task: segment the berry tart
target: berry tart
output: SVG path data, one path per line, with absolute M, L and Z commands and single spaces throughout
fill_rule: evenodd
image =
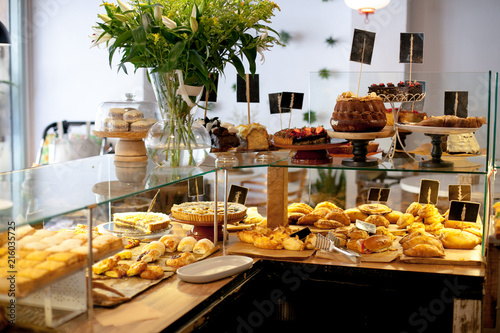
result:
M 276 144 L 281 145 L 308 145 L 315 144 L 328 143 L 328 136 L 326 130 L 321 126 L 316 127 L 310 127 L 294 128 L 284 129 L 277 132 L 273 135 L 273 139 Z

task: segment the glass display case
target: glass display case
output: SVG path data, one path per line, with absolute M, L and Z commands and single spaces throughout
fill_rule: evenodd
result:
M 418 198 L 420 179 L 437 179 L 440 183 L 438 206 L 443 213 L 449 207 L 448 186 L 456 184 L 471 184 L 471 201 L 480 203 L 479 217 L 482 223 L 484 235 L 488 235 L 492 221 L 490 217 L 492 199 L 497 197 L 492 184 L 496 162 L 496 135 L 497 73 L 413 73 L 411 78 L 402 73 L 333 73 L 328 79 L 314 72 L 311 76 L 310 107 L 317 115 L 317 123 L 329 129 L 330 118 L 338 95 L 350 91 L 366 94 L 369 86 L 373 84 L 415 80 L 424 84 L 425 96 L 417 107 L 429 116 L 444 115 L 445 91 L 468 91 L 468 115 L 474 117 L 486 117 L 487 124 L 473 132 L 481 149 L 475 153 L 447 153 L 445 148 L 438 159 L 452 164 L 425 166 L 420 162 L 433 158 L 433 139 L 424 132 L 401 132 L 395 124 L 386 137 L 375 137 L 361 140 L 378 142 L 378 149 L 371 153 L 359 153 L 361 159 L 377 161 L 368 165 L 353 165 L 345 162 L 352 155 L 330 153 L 331 164 L 295 163 L 293 157 L 296 152 L 293 148 L 267 152 L 260 152 L 210 155 L 201 166 L 193 168 L 160 168 L 151 163 L 117 163 L 113 155 L 108 155 L 0 174 L 0 203 L 1 231 L 7 236 L 13 224 L 17 230 L 26 225 L 54 230 L 82 225 L 97 227 L 110 221 L 113 213 L 128 210 L 147 211 L 155 194 L 161 193 L 153 209 L 168 214 L 172 204 L 195 200 L 225 200 L 229 184 L 244 185 L 250 180 L 262 179 L 265 184 L 262 192 L 250 188 L 249 199 L 254 194 L 263 203 L 259 211 L 267 217 L 268 225 L 287 224 L 286 209 L 290 192 L 300 192 L 298 200 L 313 205 L 330 199 L 343 208 L 349 208 L 368 202 L 367 192 L 372 187 L 391 188 L 388 204 L 395 210 L 403 211 Z M 61 278 L 35 289 L 46 295 L 37 304 L 43 311 L 52 307 L 46 304 L 56 304 L 47 289 Z M 189 193 L 189 180 L 203 177 L 203 195 L 194 197 Z M 93 263 L 92 241 L 88 241 L 90 260 L 67 274 L 82 272 Z M 76 315 L 86 310 L 92 312 L 91 292 L 82 305 L 75 306 Z M 384 103 L 396 119 L 402 102 L 391 100 Z M 74 290 L 91 289 L 83 274 L 76 278 L 81 287 Z M 304 180 L 291 185 L 292 174 L 302 172 Z M 61 320 L 45 320 L 46 326 L 56 326 Z M 485 254 L 486 237 L 482 239 L 481 255 Z M 357 138 L 334 138 L 349 141 L 353 146 Z M 18 304 L 23 305 L 23 297 L 15 297 Z M 10 297 L 3 295 L 1 301 L 8 301 Z M 224 170 L 223 176 L 218 175 L 220 168 Z M 25 305 L 35 304 L 25 299 Z M 93 229 L 88 228 L 89 236 Z

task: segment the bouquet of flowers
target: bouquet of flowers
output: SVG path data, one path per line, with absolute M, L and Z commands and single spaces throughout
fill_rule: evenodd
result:
M 214 75 L 223 74 L 226 64 L 232 64 L 240 76 L 245 77 L 245 58 L 251 73 L 255 73 L 257 55 L 261 54 L 263 60 L 263 51 L 280 44 L 277 32 L 268 26 L 275 10 L 280 8 L 273 2 L 266 0 L 134 0 L 129 3 L 117 0 L 117 4 L 102 2 L 106 13 L 97 15 L 100 20 L 94 28 L 93 45 L 105 44 L 109 52 L 110 66 L 116 54 L 121 57 L 117 69 L 127 72 L 125 64 L 130 62 L 136 69 L 147 68 L 163 118 L 173 125 L 161 135 L 173 139 L 162 147 L 167 160 L 173 161 L 172 166 L 179 165 L 173 160 L 179 158 L 178 151 L 183 148 L 192 151 L 191 110 L 199 100 L 187 92 L 186 86 L 203 86 L 209 91 L 215 91 Z

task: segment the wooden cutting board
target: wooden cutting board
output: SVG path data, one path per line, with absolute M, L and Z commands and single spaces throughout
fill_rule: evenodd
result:
M 228 247 L 227 252 L 230 254 L 246 255 L 252 257 L 274 258 L 285 259 L 305 260 L 313 254 L 315 250 L 291 251 L 293 250 L 273 250 L 257 248 L 253 244 L 245 243 L 240 241 Z
M 456 249 L 445 249 L 445 257 L 441 258 L 428 258 L 412 257 L 402 254 L 400 258 L 401 261 L 406 263 L 429 264 L 454 265 L 465 265 L 463 266 L 480 265 L 485 263 L 484 259 L 481 254 L 481 245 L 477 245 L 474 249 L 470 250 Z

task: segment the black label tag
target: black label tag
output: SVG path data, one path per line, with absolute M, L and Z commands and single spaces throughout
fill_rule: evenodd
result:
M 205 101 L 212 102 L 217 102 L 217 98 L 218 80 L 218 75 L 216 74 L 210 74 L 210 76 L 208 77 L 213 78 L 212 82 L 213 81 L 215 86 L 215 90 L 210 90 L 209 94 L 208 95 L 208 100 L 207 97 L 207 87 L 204 89 L 200 100 L 203 102 L 207 102 Z
M 248 188 L 232 184 L 230 188 L 229 194 L 228 197 L 228 202 L 232 202 L 237 203 L 244 205 L 245 205 L 249 189 Z
M 468 91 L 445 91 L 444 104 L 444 114 L 449 115 L 456 116 L 462 118 L 466 118 L 468 115 Z
M 469 184 L 463 184 L 459 185 L 449 185 L 448 195 L 449 201 L 455 200 L 456 201 L 470 201 L 471 199 L 471 185 Z
M 365 222 L 360 220 L 356 220 L 355 224 L 356 228 L 366 231 L 371 234 L 375 234 L 376 232 L 376 226 L 373 224 Z
M 390 188 L 370 188 L 368 194 L 368 201 L 381 202 L 387 202 L 389 197 L 390 192 Z
M 418 202 L 422 204 L 437 204 L 439 192 L 439 186 L 440 184 L 438 180 L 422 179 L 421 182 L 420 186 L 420 190 Z
M 375 37 L 376 34 L 373 32 L 357 29 L 355 29 L 354 32 L 352 45 L 350 57 L 350 61 L 352 61 L 370 65 L 372 57 L 374 45 Z
M 424 33 L 401 33 L 400 38 L 400 63 L 423 63 L 423 49 Z
M 259 84 L 259 74 L 250 75 L 252 74 L 247 74 L 245 79 L 238 75 L 237 76 L 237 102 L 252 103 L 260 103 Z M 247 101 L 247 79 L 248 81 L 248 88 L 249 98 Z
M 204 195 L 203 176 L 199 176 L 199 177 L 189 179 L 188 182 L 188 195 L 191 196 L 199 196 Z
M 450 203 L 448 220 L 456 221 L 471 222 L 477 222 L 480 205 L 481 204 L 473 202 L 457 201 L 451 201 Z
M 281 107 L 282 93 L 273 93 L 269 95 L 270 114 L 289 113 L 291 110 L 289 108 L 285 109 Z

